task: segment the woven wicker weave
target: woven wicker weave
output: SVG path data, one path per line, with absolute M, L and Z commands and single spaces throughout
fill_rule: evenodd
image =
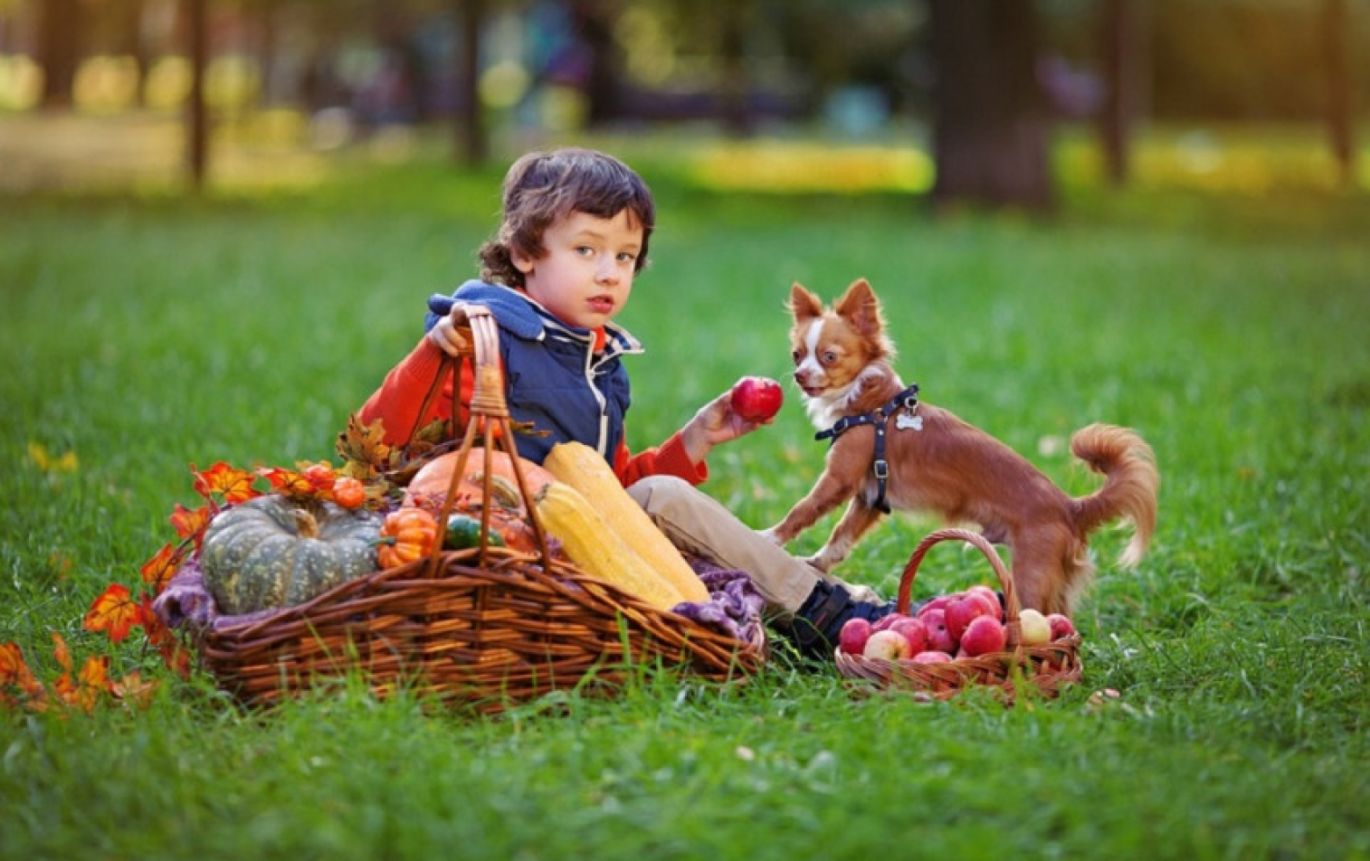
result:
M 531 555 L 487 544 L 489 505 L 482 508 L 482 545 L 457 552 L 437 549 L 431 557 L 349 581 L 305 603 L 260 621 L 203 631 L 198 645 L 202 660 L 221 685 L 249 703 L 266 703 L 357 670 L 373 691 L 384 696 L 403 683 L 447 701 L 493 712 L 554 689 L 579 686 L 610 692 L 634 665 L 661 663 L 717 680 L 741 677 L 756 670 L 763 659 L 764 641 L 742 642 L 673 613 L 660 611 L 552 556 L 533 505 L 527 505 L 539 552 Z M 513 432 L 499 379 L 497 329 L 489 315 L 475 310 L 471 315 L 475 385 L 467 426 L 439 522 L 446 522 L 479 429 L 496 444 L 486 445 L 485 492 L 490 497 L 490 451 L 497 446 L 509 452 L 521 494 L 530 499 L 513 443 Z
M 1010 574 L 991 544 L 979 533 L 961 529 L 944 529 L 928 534 L 916 548 L 902 575 L 897 602 L 897 612 L 907 613 L 910 605 L 911 588 L 919 566 L 929 550 L 936 544 L 947 541 L 966 541 L 982 552 L 1000 581 L 1006 608 L 1007 650 L 938 663 L 917 663 L 909 659 L 892 661 L 845 654 L 838 648 L 835 658 L 839 672 L 846 677 L 874 682 L 881 686 L 908 690 L 940 699 L 950 698 L 972 684 L 994 686 L 1007 701 L 1013 699 L 1017 685 L 1024 682 L 1049 697 L 1055 696 L 1063 685 L 1080 680 L 1082 672 L 1078 651 L 1081 640 L 1078 634 L 1040 645 L 1025 646 L 1020 643 L 1020 606 Z

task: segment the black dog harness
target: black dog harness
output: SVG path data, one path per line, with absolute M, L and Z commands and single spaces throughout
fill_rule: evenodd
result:
M 885 456 L 887 423 L 890 416 L 900 409 L 907 409 L 911 415 L 918 405 L 919 386 L 915 383 L 907 387 L 878 409 L 868 413 L 845 417 L 839 420 L 830 428 L 815 435 L 816 440 L 830 439 L 832 445 L 842 433 L 856 426 L 873 425 L 875 433 L 874 456 L 872 467 L 877 483 L 878 491 L 873 507 L 883 513 L 890 513 L 891 509 L 886 500 L 886 492 L 890 466 Z

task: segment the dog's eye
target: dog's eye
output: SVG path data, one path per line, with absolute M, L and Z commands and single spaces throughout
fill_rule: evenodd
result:
M 798 350 L 792 350 L 792 361 L 796 364 L 800 363 L 801 357 L 801 352 Z
M 822 361 L 826 364 L 831 364 L 833 363 L 838 359 L 834 351 L 825 351 L 822 356 Z

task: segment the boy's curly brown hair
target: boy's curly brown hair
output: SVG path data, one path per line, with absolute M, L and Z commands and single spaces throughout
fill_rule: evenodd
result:
M 496 236 L 479 248 L 482 280 L 514 287 L 524 287 L 524 275 L 512 263 L 513 252 L 535 259 L 547 254 L 541 238 L 549 225 L 575 211 L 609 219 L 626 210 L 643 231 L 642 244 L 635 263 L 635 272 L 643 270 L 648 258 L 648 242 L 654 226 L 654 203 L 649 189 L 639 175 L 621 161 L 602 152 L 578 148 L 565 148 L 546 152 L 532 152 L 520 158 L 508 170 L 503 185 L 503 220 Z

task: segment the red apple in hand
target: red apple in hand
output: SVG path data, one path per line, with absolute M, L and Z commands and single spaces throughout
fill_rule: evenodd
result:
M 972 619 L 963 632 L 960 642 L 961 649 L 969 656 L 976 656 L 1004 650 L 1006 642 L 1006 632 L 1004 626 L 989 615 L 981 615 Z
M 868 620 L 860 618 L 852 618 L 845 623 L 839 632 L 839 647 L 844 654 L 851 655 L 859 655 L 863 653 L 868 640 L 872 632 L 872 626 Z
M 733 412 L 746 421 L 763 422 L 770 420 L 779 410 L 783 401 L 783 390 L 779 383 L 772 379 L 754 376 L 747 376 L 738 381 L 731 390 L 730 401 Z

